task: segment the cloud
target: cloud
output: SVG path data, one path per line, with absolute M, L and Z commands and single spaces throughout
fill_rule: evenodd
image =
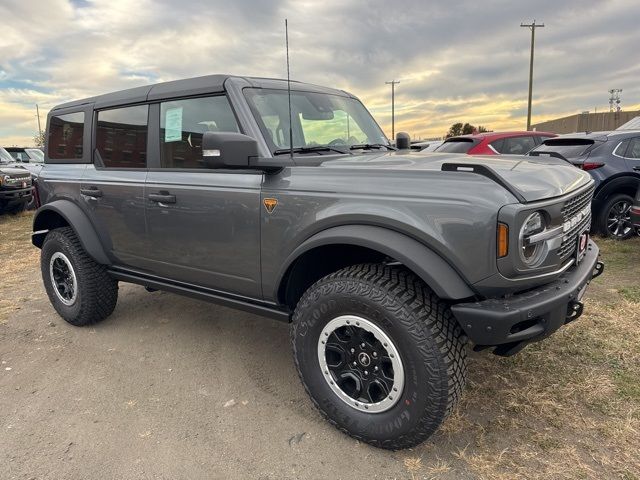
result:
M 423 137 L 442 135 L 451 123 L 464 120 L 498 130 L 525 127 L 530 32 L 519 25 L 535 18 L 546 26 L 537 32 L 534 87 L 534 122 L 598 107 L 605 108 L 609 88 L 623 88 L 623 107 L 640 103 L 639 65 L 635 61 L 640 32 L 637 27 L 640 5 L 630 0 L 541 0 L 534 2 L 450 0 L 429 2 L 398 0 L 392 3 L 381 0 L 272 0 L 190 0 L 138 0 L 56 0 L 40 1 L 6 0 L 0 6 L 3 27 L 0 44 L 0 143 L 29 143 L 36 130 L 35 103 L 45 112 L 57 103 L 139 85 L 213 73 L 284 77 L 286 73 L 284 54 L 284 17 L 290 21 L 291 68 L 294 79 L 346 89 L 360 97 L 390 135 L 390 92 L 385 80 L 400 79 L 396 92 L 396 128 Z

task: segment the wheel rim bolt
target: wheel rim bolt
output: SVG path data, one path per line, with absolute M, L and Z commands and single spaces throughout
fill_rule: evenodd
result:
M 361 348 L 365 348 L 365 343 L 361 343 Z
M 354 348 L 350 348 L 352 349 L 350 350 L 352 354 L 355 353 L 355 349 Z

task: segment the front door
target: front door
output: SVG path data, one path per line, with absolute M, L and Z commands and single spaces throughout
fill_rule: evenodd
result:
M 202 136 L 205 131 L 240 131 L 226 95 L 163 102 L 160 106 L 160 143 L 158 167 L 151 169 L 146 180 L 145 201 L 149 249 L 147 255 L 150 270 L 157 275 L 173 280 L 252 297 L 260 297 L 260 192 L 263 176 L 261 172 L 208 169 L 202 158 Z

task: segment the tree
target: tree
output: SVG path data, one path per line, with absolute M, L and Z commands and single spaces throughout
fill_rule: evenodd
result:
M 487 132 L 489 130 L 483 126 L 478 126 L 477 128 L 469 123 L 456 122 L 458 123 L 453 123 L 444 138 L 448 138 L 461 135 L 465 135 L 477 133 Z
M 39 148 L 44 148 L 45 138 L 45 134 L 46 133 L 42 132 L 34 135 L 33 140 L 35 146 Z
M 457 123 L 452 124 L 449 130 L 445 136 L 445 138 L 447 138 L 461 135 L 463 130 L 463 123 L 459 122 Z

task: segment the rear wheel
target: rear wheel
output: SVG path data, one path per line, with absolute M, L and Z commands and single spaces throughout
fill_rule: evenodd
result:
M 317 408 L 334 425 L 355 438 L 382 448 L 396 449 L 412 447 L 426 440 L 439 426 L 454 407 L 462 392 L 466 374 L 466 348 L 462 332 L 447 306 L 420 280 L 406 269 L 375 264 L 349 267 L 323 278 L 306 291 L 295 310 L 291 333 L 295 362 L 303 384 Z
M 621 240 L 628 239 L 636 233 L 631 221 L 630 211 L 633 204 L 633 198 L 625 194 L 617 194 L 610 197 L 603 207 L 599 216 L 598 229 L 602 234 L 608 237 Z
M 74 231 L 69 227 L 54 230 L 47 234 L 42 247 L 41 256 L 41 271 L 45 288 L 51 303 L 59 315 L 72 325 L 81 326 L 95 323 L 109 316 L 113 311 L 117 302 L 118 290 L 118 282 L 108 274 L 106 266 L 96 263 L 84 250 Z

